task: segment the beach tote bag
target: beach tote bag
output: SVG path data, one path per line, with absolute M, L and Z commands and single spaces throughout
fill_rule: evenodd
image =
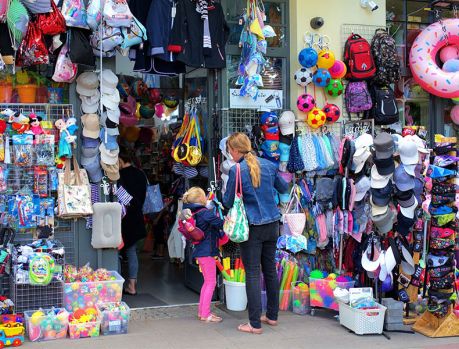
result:
M 242 195 L 242 185 L 240 168 L 240 164 L 236 164 L 236 176 L 235 197 L 234 202 L 232 207 L 229 211 L 225 219 L 223 230 L 230 240 L 234 242 L 239 243 L 247 241 L 249 237 L 249 227 L 245 209 L 243 202 Z
M 148 185 L 147 188 L 146 196 L 145 201 L 143 207 L 143 214 L 147 215 L 148 214 L 160 212 L 164 207 L 162 196 L 159 184 L 155 184 L 157 185 Z
M 65 219 L 72 219 L 92 215 L 93 211 L 91 197 L 91 190 L 89 180 L 85 169 L 80 169 L 75 157 L 73 157 L 73 163 L 74 171 L 71 170 L 71 159 L 66 160 L 65 168 L 64 172 L 59 173 L 58 178 L 58 217 Z
M 285 214 L 283 216 L 284 224 L 287 224 L 288 228 L 292 236 L 298 236 L 302 235 L 305 227 L 306 221 L 306 216 L 302 208 L 298 193 L 300 189 L 297 185 L 294 185 L 291 192 L 289 204 Z

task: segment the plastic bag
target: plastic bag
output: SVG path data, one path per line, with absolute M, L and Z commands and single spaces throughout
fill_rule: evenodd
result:
M 55 159 L 54 144 L 55 146 L 55 139 L 54 135 L 38 135 L 35 140 L 36 146 L 35 144 L 36 164 L 39 165 L 50 166 L 54 165 Z
M 27 134 L 20 135 L 13 135 L 13 146 L 14 164 L 20 167 L 24 167 L 32 165 L 33 143 L 33 135 Z

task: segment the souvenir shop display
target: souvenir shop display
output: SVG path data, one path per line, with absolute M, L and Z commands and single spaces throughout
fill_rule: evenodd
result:
M 128 326 L 130 315 L 130 309 L 128 305 L 124 302 L 119 302 L 117 303 L 103 303 L 97 306 L 99 311 L 101 315 L 101 331 L 102 335 L 122 334 L 126 334 L 128 331 Z
M 65 277 L 64 292 L 64 307 L 70 312 L 89 307 L 93 307 L 99 302 L 105 303 L 110 302 L 120 302 L 122 297 L 122 290 L 124 279 L 115 271 L 108 271 L 104 269 L 98 269 L 94 271 L 89 265 L 84 266 L 78 269 L 71 265 L 66 265 L 64 273 Z
M 69 318 L 69 314 L 64 308 L 54 308 L 50 309 L 42 309 L 35 311 L 26 311 L 25 314 L 26 327 L 29 340 L 33 342 L 60 339 L 66 338 L 68 329 Z

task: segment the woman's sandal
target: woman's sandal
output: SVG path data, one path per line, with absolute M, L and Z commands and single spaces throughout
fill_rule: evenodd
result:
M 256 334 L 261 334 L 263 333 L 263 329 L 261 328 L 254 328 L 249 324 L 251 323 L 246 323 L 238 326 L 238 331 L 247 333 Z
M 219 323 L 223 321 L 224 320 L 220 317 L 215 315 L 216 314 L 212 314 L 207 317 L 208 318 L 202 317 L 197 316 L 199 320 L 208 323 Z
M 278 325 L 278 321 L 276 320 L 271 320 L 269 319 L 265 316 L 261 316 L 260 321 L 265 324 L 272 326 L 276 326 Z

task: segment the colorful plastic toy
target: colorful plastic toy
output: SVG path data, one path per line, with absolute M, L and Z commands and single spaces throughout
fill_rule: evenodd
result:
M 303 67 L 308 68 L 314 67 L 317 63 L 318 59 L 318 55 L 317 51 L 312 48 L 306 48 L 302 50 L 301 50 L 298 57 L 299 62 Z
M 293 292 L 292 297 L 292 311 L 297 314 L 302 315 L 308 314 L 310 311 L 310 305 L 309 288 L 307 284 L 302 282 L 298 282 L 293 284 L 292 285 Z
M 336 97 L 340 96 L 343 92 L 344 88 L 342 81 L 339 79 L 331 79 L 329 84 L 325 87 L 325 92 L 331 97 Z
M 97 306 L 101 314 L 101 331 L 103 335 L 124 334 L 128 332 L 128 326 L 130 315 L 130 309 L 126 303 L 122 302 L 115 303 L 104 303 Z
M 74 313 L 69 315 L 69 336 L 71 339 L 75 339 L 91 337 L 98 337 L 100 334 L 100 314 L 98 310 L 94 307 L 88 307 L 85 309 L 77 309 Z
M 341 113 L 340 109 L 337 105 L 328 103 L 330 104 L 326 104 L 322 110 L 323 110 L 326 116 L 326 120 L 327 122 L 332 123 L 337 122 L 340 117 Z
M 312 71 L 308 68 L 306 68 L 302 67 L 295 72 L 294 77 L 295 80 L 297 84 L 303 87 L 305 87 L 310 84 L 313 80 L 313 75 Z
M 35 311 L 29 311 L 25 312 L 26 321 L 28 337 L 32 342 L 39 341 L 44 341 L 65 338 L 67 334 L 69 313 L 64 308 L 54 308 Z
M 325 124 L 326 120 L 326 114 L 321 109 L 317 108 L 313 108 L 308 114 L 307 119 L 307 123 L 311 128 L 315 129 L 319 128 Z
M 343 79 L 347 72 L 347 68 L 344 62 L 340 60 L 335 60 L 335 61 L 332 67 L 328 69 L 332 78 L 335 79 Z
M 24 327 L 22 323 L 7 323 L 9 324 L 0 325 L 0 348 L 3 348 L 5 346 L 12 346 L 16 347 L 22 345 L 24 342 Z
M 318 87 L 325 87 L 329 84 L 331 80 L 331 76 L 328 70 L 319 68 L 316 71 L 313 75 L 313 83 Z
M 334 275 L 329 279 L 318 279 L 312 278 L 312 274 L 311 272 L 309 289 L 310 293 L 310 305 L 313 307 L 321 307 L 330 309 L 338 311 L 338 305 L 335 300 L 333 292 L 335 288 L 339 287 L 342 288 L 349 289 L 353 287 L 355 282 L 349 278 L 341 276 L 337 277 Z M 318 275 L 317 271 L 314 275 Z
M 326 49 L 319 51 L 317 64 L 318 68 L 327 69 L 331 68 L 334 65 L 335 61 L 335 56 L 333 52 L 327 49 Z

